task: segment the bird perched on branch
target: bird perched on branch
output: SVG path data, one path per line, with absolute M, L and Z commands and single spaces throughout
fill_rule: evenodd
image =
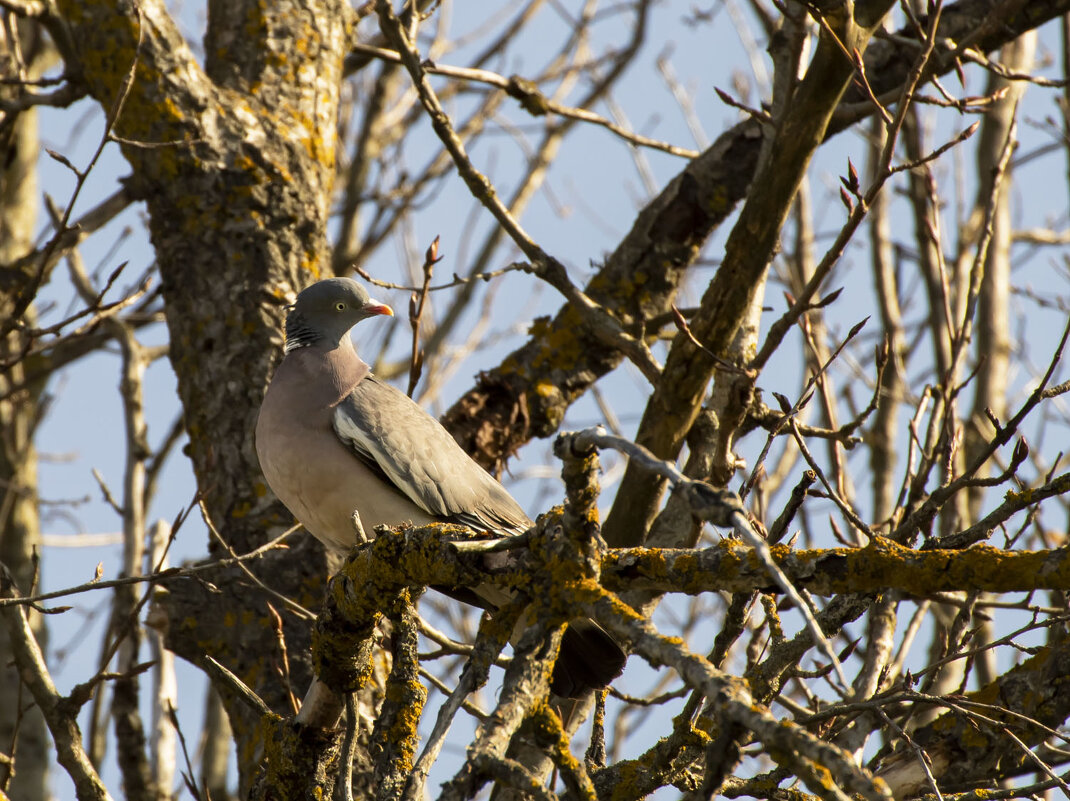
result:
M 348 334 L 354 325 L 369 317 L 394 314 L 390 307 L 372 300 L 362 284 L 348 278 L 328 278 L 300 292 L 287 317 L 285 353 L 263 400 L 256 428 L 256 449 L 264 475 L 272 490 L 309 532 L 331 549 L 345 551 L 357 544 L 352 512 L 357 511 L 365 532 L 371 534 L 376 526 L 441 522 L 461 523 L 479 531 L 518 535 L 531 527 L 531 521 L 502 485 L 468 456 L 445 429 L 409 397 L 376 377 L 358 355 Z M 614 640 L 591 620 L 574 620 L 566 630 L 550 687 L 558 695 L 573 697 L 608 684 L 622 672 L 626 657 Z M 494 608 L 502 603 L 501 590 L 474 588 L 484 605 Z

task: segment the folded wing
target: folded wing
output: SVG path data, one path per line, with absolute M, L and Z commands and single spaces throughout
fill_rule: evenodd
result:
M 429 514 L 482 531 L 519 534 L 530 526 L 530 520 L 509 493 L 465 452 L 439 423 L 406 395 L 369 374 L 335 407 L 332 422 L 335 433 L 355 454 Z

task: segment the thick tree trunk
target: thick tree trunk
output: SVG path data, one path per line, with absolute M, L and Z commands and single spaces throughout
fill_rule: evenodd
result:
M 151 232 L 163 285 L 171 348 L 198 485 L 214 524 L 235 552 L 246 552 L 280 532 L 293 518 L 270 495 L 259 472 L 252 436 L 260 398 L 280 349 L 282 308 L 295 291 L 330 271 L 326 226 L 334 168 L 337 103 L 351 11 L 345 2 L 210 3 L 207 71 L 201 69 L 161 2 L 61 2 L 74 60 L 93 95 L 108 111 L 134 173 L 131 184 L 148 206 Z M 288 699 L 273 667 L 280 657 L 265 597 L 235 571 L 211 576 L 216 593 L 195 582 L 173 582 L 161 603 L 169 622 L 167 646 L 196 664 L 209 654 L 237 674 L 279 714 L 288 711 Z M 275 589 L 314 609 L 320 602 L 327 568 L 320 547 L 300 537 L 284 555 L 271 552 L 251 567 Z M 244 788 L 263 751 L 263 734 L 255 718 L 222 689 L 237 741 Z M 292 684 L 300 695 L 309 682 L 307 625 L 284 612 Z

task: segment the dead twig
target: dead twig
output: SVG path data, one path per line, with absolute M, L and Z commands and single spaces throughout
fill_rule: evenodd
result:
M 438 248 L 440 239 L 437 235 L 426 251 L 422 270 L 424 278 L 418 294 L 414 292 L 410 295 L 409 308 L 409 320 L 412 331 L 412 343 L 407 394 L 411 398 L 422 373 L 424 359 L 424 352 L 420 347 L 420 326 L 429 292 L 434 265 L 444 258 L 438 254 Z

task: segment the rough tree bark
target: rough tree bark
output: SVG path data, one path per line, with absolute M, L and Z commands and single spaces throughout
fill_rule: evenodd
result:
M 113 127 L 133 172 L 128 184 L 146 203 L 163 286 L 174 366 L 190 439 L 189 451 L 208 512 L 228 544 L 243 553 L 280 531 L 290 517 L 270 495 L 259 472 L 251 437 L 260 397 L 279 351 L 282 304 L 296 290 L 331 271 L 326 225 L 334 168 L 336 115 L 343 59 L 352 22 L 349 5 L 340 1 L 303 3 L 211 3 L 206 68 L 199 66 L 161 2 L 64 2 L 50 28 L 96 100 L 115 117 Z M 220 601 L 181 581 L 170 588 L 168 646 L 195 664 L 209 653 L 236 673 L 278 712 L 289 708 L 283 689 L 263 661 L 276 651 L 276 637 L 262 596 L 231 573 L 214 577 L 227 599 L 220 626 L 208 625 L 199 611 Z M 314 608 L 321 596 L 326 567 L 321 548 L 304 538 L 284 556 L 269 555 L 262 569 L 276 589 Z M 263 748 L 263 731 L 225 689 L 223 694 L 237 739 L 244 788 Z M 294 685 L 308 686 L 308 630 L 284 612 Z

